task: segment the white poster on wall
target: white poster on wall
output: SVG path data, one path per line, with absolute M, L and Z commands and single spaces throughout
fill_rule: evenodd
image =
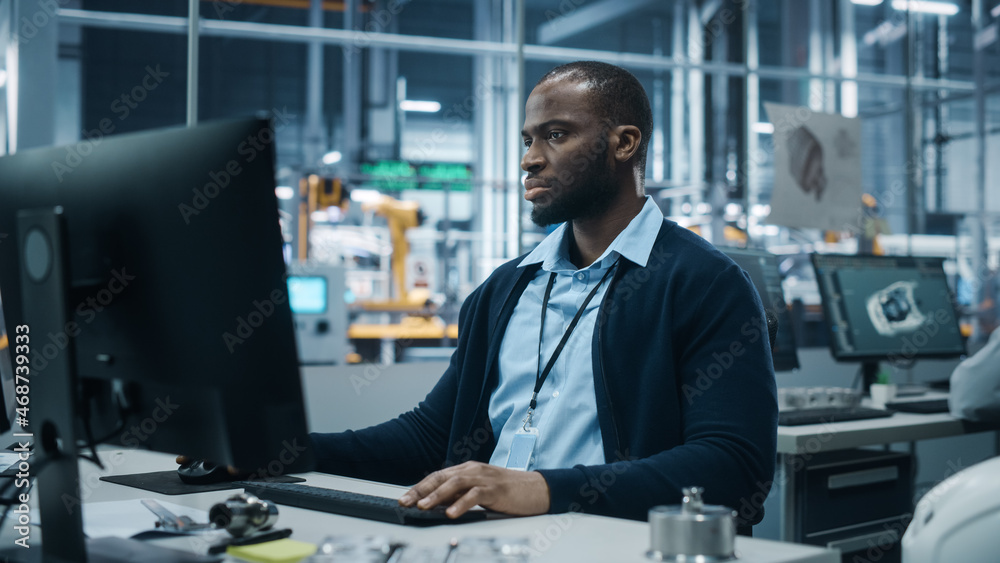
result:
M 808 108 L 765 103 L 765 109 L 774 128 L 774 185 L 768 222 L 791 227 L 831 230 L 845 230 L 858 223 L 861 206 L 861 197 L 860 120 L 839 115 L 815 112 Z

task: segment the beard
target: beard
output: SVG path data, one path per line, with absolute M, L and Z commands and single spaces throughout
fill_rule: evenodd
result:
M 592 159 L 585 170 L 570 177 L 580 181 L 561 182 L 557 180 L 550 185 L 548 193 L 533 204 L 530 217 L 535 224 L 542 227 L 574 220 L 594 217 L 605 211 L 618 194 L 618 188 L 613 169 L 606 159 L 606 154 L 601 154 L 599 158 Z

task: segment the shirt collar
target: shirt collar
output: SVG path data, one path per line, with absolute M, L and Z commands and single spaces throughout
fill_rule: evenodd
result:
M 610 245 L 594 264 L 600 266 L 608 266 L 604 262 L 615 253 L 642 267 L 646 266 L 656 238 L 663 222 L 663 215 L 651 196 L 647 195 L 644 205 L 640 211 Z M 550 271 L 569 269 L 576 270 L 568 258 L 568 242 L 566 235 L 567 223 L 562 223 L 519 263 L 518 268 L 541 262 L 543 270 Z

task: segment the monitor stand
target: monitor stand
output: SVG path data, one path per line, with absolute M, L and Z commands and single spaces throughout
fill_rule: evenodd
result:
M 871 385 L 876 382 L 880 369 L 880 364 L 876 361 L 866 361 L 861 364 L 862 374 L 862 394 L 865 396 L 870 396 Z
M 15 540 L 23 536 L 32 549 L 19 546 L 6 551 L 11 561 L 37 561 L 67 563 L 102 563 L 116 560 L 99 550 L 89 557 L 83 530 L 78 455 L 74 425 L 77 417 L 75 359 L 75 347 L 70 343 L 51 354 L 44 352 L 49 364 L 42 370 L 29 363 L 30 401 L 24 417 L 28 430 L 15 426 L 14 439 L 34 444 L 29 472 L 36 478 L 36 487 L 28 492 L 18 489 L 15 494 L 37 495 L 41 526 L 45 538 L 38 547 L 38 537 L 26 525 L 27 535 L 16 534 Z M 68 257 L 68 245 L 65 218 L 60 207 L 19 211 L 17 225 L 20 248 L 22 299 L 25 331 L 34 350 L 41 353 L 44 335 L 64 334 L 70 321 Z

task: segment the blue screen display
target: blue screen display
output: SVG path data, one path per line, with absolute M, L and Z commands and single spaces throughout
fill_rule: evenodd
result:
M 328 291 L 326 278 L 319 276 L 288 276 L 287 281 L 290 306 L 293 314 L 320 314 L 326 312 Z

